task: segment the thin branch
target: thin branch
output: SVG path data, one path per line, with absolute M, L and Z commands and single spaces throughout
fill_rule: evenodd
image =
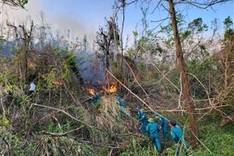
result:
M 42 131 L 39 133 L 53 136 L 64 136 L 68 134 L 79 130 L 85 126 L 81 126 L 81 127 L 65 132 L 61 133 L 55 133 L 44 131 Z
M 148 94 L 141 85 L 137 79 L 135 73 L 134 72 L 126 60 L 124 58 L 124 61 L 130 70 L 134 78 L 134 82 L 136 82 L 140 87 L 145 94 L 147 97 L 148 95 Z
M 103 132 L 103 130 L 97 127 L 92 127 L 94 126 L 89 125 L 86 123 L 73 116 L 64 110 L 57 108 L 49 106 L 42 105 L 35 103 L 34 103 L 31 105 L 38 107 L 44 108 L 57 111 L 62 113 L 66 115 L 72 119 L 89 127 L 93 129 L 96 129 L 102 132 Z M 121 134 L 117 134 L 110 131 L 109 131 L 105 133 L 110 134 L 114 135 L 113 134 L 120 136 L 118 135 L 122 135 Z M 130 135 L 128 134 L 127 134 L 126 135 Z M 124 135 L 126 134 L 123 134 Z
M 4 4 L 15 7 L 19 7 L 24 9 L 24 5 L 22 3 L 21 5 L 21 0 L 1 0 L 0 3 L 2 3 L 4 6 Z
M 181 103 L 182 91 L 182 86 L 181 75 L 183 74 L 180 74 L 180 87 L 181 89 L 180 89 L 167 78 L 166 76 L 170 71 L 165 75 L 158 69 L 156 65 L 153 64 L 154 68 L 164 77 L 160 80 L 158 81 L 160 81 L 164 78 L 170 83 L 171 83 L 173 87 L 175 87 L 180 94 L 179 93 L 178 105 L 177 109 L 181 109 L 182 108 Z
M 9 155 L 11 155 L 10 145 L 5 138 L 4 136 L 3 138 L 2 138 L 6 145 L 8 149 Z
M 181 90 L 179 95 L 178 104 L 178 108 L 182 108 L 181 104 L 181 100 L 183 92 L 183 88 L 182 84 L 183 86 L 182 75 L 182 71 L 180 74 L 180 89 L 181 87 L 180 91 Z
M 199 79 L 194 75 L 190 73 L 187 73 L 190 75 L 194 77 L 201 85 L 204 89 L 207 95 L 211 108 L 215 109 L 216 110 L 222 114 L 226 115 L 227 117 L 227 114 L 223 111 L 219 109 L 217 108 L 219 107 L 217 107 L 213 104 L 209 95 L 209 92 L 208 91 Z M 201 119 L 203 116 L 200 118 Z M 207 113 L 209 113 L 208 111 Z
M 32 105 L 35 106 L 43 108 L 47 108 L 48 109 L 57 111 L 62 113 L 66 115 L 74 120 L 83 124 L 91 128 L 95 128 L 91 126 L 82 121 L 75 117 L 70 114 L 64 110 L 57 108 L 49 106 L 42 105 L 35 103 Z
M 169 73 L 163 74 L 155 64 L 152 64 L 157 71 L 163 76 L 159 81 L 160 81 L 165 78 L 178 92 L 181 92 L 179 88 L 172 82 L 169 80 L 171 79 L 169 79 L 165 76 L 171 72 L 172 71 L 167 72 Z
M 223 3 L 228 2 L 233 0 L 212 0 L 203 2 L 199 1 L 195 1 L 187 0 L 185 1 L 181 1 L 177 2 L 180 4 L 184 4 L 194 6 L 201 9 L 206 9 L 210 7 L 211 8 L 213 7 L 211 6 L 221 3 Z
M 194 133 L 195 132 L 191 131 L 195 137 L 203 147 L 205 147 L 210 154 L 213 155 L 213 154 L 210 149 L 206 146 L 205 145 Z
M 119 85 L 120 84 L 128 91 L 133 95 L 147 107 L 154 113 L 161 116 L 164 116 L 155 111 L 143 100 L 137 95 L 134 93 L 125 85 L 113 75 L 110 71 L 106 69 L 106 72 L 112 76 L 118 83 L 119 81 Z M 165 116 L 164 118 L 167 120 L 168 120 Z
M 207 112 L 208 111 L 210 111 L 214 109 L 213 105 L 212 107 L 208 106 L 210 107 L 196 108 L 195 107 L 195 111 L 206 111 L 205 115 Z M 186 110 L 184 109 L 178 109 L 178 107 L 173 109 L 167 110 L 163 110 L 163 112 L 185 112 L 186 114 Z M 218 107 L 219 108 L 230 107 L 230 105 L 224 105 L 222 106 L 215 106 L 217 110 Z

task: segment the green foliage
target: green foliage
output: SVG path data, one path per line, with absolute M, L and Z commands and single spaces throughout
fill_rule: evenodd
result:
M 173 38 L 173 29 L 171 23 L 171 21 L 167 21 L 169 22 L 165 25 L 164 26 L 160 26 L 161 30 L 158 32 L 163 33 L 167 36 L 168 40 L 169 39 Z M 177 13 L 176 15 L 177 23 L 179 30 L 179 32 L 183 32 L 181 31 L 185 28 L 183 27 L 185 24 L 184 15 L 180 13 Z
M 57 133 L 70 131 L 70 130 L 74 129 L 74 127 L 71 121 L 67 119 L 65 121 L 61 123 L 55 122 L 50 123 L 47 128 L 48 133 L 49 132 L 53 132 Z
M 219 72 L 218 69 L 218 63 L 211 59 L 204 60 L 206 61 L 201 62 L 197 60 L 193 59 L 187 63 L 187 71 L 193 75 L 197 76 L 196 77 L 190 76 L 190 88 L 193 96 L 194 96 L 197 98 L 206 99 L 207 97 L 207 95 L 205 89 L 206 88 L 207 89 L 211 91 L 214 87 L 215 86 L 210 85 L 211 81 L 215 80 L 215 77 L 211 77 L 212 73 L 215 72 L 214 70 L 216 70 L 216 73 Z M 204 88 L 203 86 L 205 86 L 205 88 Z M 199 83 L 201 82 L 202 84 Z M 210 94 L 212 94 L 211 92 Z
M 65 155 L 83 155 L 85 152 L 90 151 L 89 149 L 73 139 L 68 137 L 57 137 L 45 136 L 41 135 L 43 136 L 39 136 L 39 138 L 38 139 L 42 140 L 41 141 L 39 145 L 36 146 L 40 146 L 44 147 L 40 150 L 36 150 L 36 154 L 39 155 L 43 155 L 46 153 L 50 154 L 51 155 L 56 155 L 60 156 Z M 61 148 L 61 147 L 65 147 L 66 148 Z
M 3 83 L 4 79 L 4 77 L 0 72 L 0 84 Z
M 4 36 L 0 36 L 0 48 L 4 45 L 5 41 L 3 37 Z
M 23 6 L 24 5 L 28 3 L 28 0 L 20 0 L 20 2 Z
M 62 78 L 65 79 L 69 80 L 69 79 L 71 75 L 72 69 L 75 70 L 77 70 L 76 57 L 74 54 L 69 54 L 71 55 L 66 56 L 65 60 L 64 60 L 62 65 L 64 70 L 63 75 L 62 73 Z
M 208 26 L 205 24 L 203 24 L 203 22 L 202 18 L 199 18 L 195 19 L 191 22 L 188 24 L 188 28 L 192 31 L 196 33 L 199 33 L 203 31 L 207 31 L 208 30 Z
M 139 66 L 141 71 L 144 72 L 146 72 L 147 66 L 144 62 L 140 62 Z
M 214 155 L 231 155 L 229 156 L 233 155 L 233 151 L 234 143 L 233 141 L 234 137 L 233 130 L 234 132 L 234 125 L 229 125 L 229 126 L 224 128 L 224 129 L 219 128 L 215 123 L 217 122 L 217 120 L 211 119 L 208 121 L 203 122 L 202 127 L 200 126 L 202 128 L 201 139 L 201 140 L 207 147 L 212 153 L 212 154 L 207 150 L 206 149 L 202 149 L 202 147 L 198 148 L 197 150 L 193 151 L 193 155 L 205 156 Z
M 137 37 L 138 36 L 138 32 L 136 31 L 134 31 L 132 32 L 134 37 Z
M 230 16 L 226 17 L 228 18 L 225 18 L 224 22 L 223 22 L 225 26 L 225 29 L 230 29 L 233 24 L 233 22 Z
M 199 122 L 201 133 L 200 140 L 206 147 L 205 149 L 204 146 L 200 145 L 197 149 L 194 150 L 190 148 L 188 150 L 189 155 L 200 156 L 208 156 L 229 155 L 231 156 L 233 153 L 234 141 L 233 143 L 234 135 L 233 133 L 234 129 L 234 125 L 229 125 L 229 126 L 222 129 L 220 128 L 215 124 L 220 120 L 214 116 L 211 118 L 209 118 Z M 147 142 L 144 142 L 144 138 L 133 138 L 132 141 L 131 147 L 125 151 L 124 151 L 119 155 L 124 156 L 148 156 L 157 155 L 157 153 L 153 148 L 150 142 L 145 140 Z M 173 146 L 164 146 L 164 148 L 163 155 L 172 156 L 174 156 L 176 151 L 176 145 L 171 145 Z M 184 150 L 182 150 L 182 154 L 180 155 L 184 155 Z M 165 142 L 162 141 L 162 144 L 165 145 Z
M 116 77 L 120 79 L 121 77 L 121 73 L 122 75 L 121 71 L 121 67 L 119 65 L 117 61 L 112 61 L 111 64 L 111 68 L 112 72 Z
M 110 150 L 117 151 L 116 155 L 127 156 L 147 156 L 158 155 L 147 136 L 132 136 L 122 137 L 123 127 L 126 132 L 136 125 L 129 123 L 128 129 L 124 127 L 127 123 L 123 122 L 122 118 L 117 118 L 113 123 L 109 124 L 109 120 L 104 120 L 103 114 L 110 115 L 117 114 L 119 112 L 108 113 L 116 109 L 108 101 L 103 109 L 103 113 L 97 109 L 103 106 L 103 101 L 99 100 L 94 111 L 80 101 L 86 98 L 86 92 L 82 97 L 78 96 L 70 90 L 65 90 L 74 84 L 71 80 L 72 72 L 77 71 L 76 56 L 69 51 L 69 43 L 66 41 L 66 47 L 62 48 L 58 47 L 54 49 L 50 47 L 48 51 L 48 60 L 54 60 L 46 65 L 41 64 L 40 76 L 37 84 L 37 88 L 40 93 L 42 105 L 49 108 L 56 106 L 68 113 L 66 117 L 56 118 L 51 117 L 51 121 L 41 122 L 35 126 L 33 122 L 47 114 L 47 108 L 38 109 L 29 105 L 31 99 L 24 94 L 25 84 L 18 83 L 20 70 L 16 67 L 22 62 L 20 54 L 23 50 L 19 47 L 18 52 L 14 57 L 15 68 L 11 72 L 0 73 L 0 85 L 6 85 L 7 92 L 12 94 L 13 100 L 9 102 L 15 104 L 19 102 L 20 106 L 13 110 L 6 105 L 6 114 L 10 121 L 9 130 L 0 133 L 0 149 L 10 152 L 10 155 L 74 155 L 101 156 L 110 154 Z M 161 108 L 161 102 L 166 104 L 168 103 L 173 107 L 177 104 L 178 92 L 168 81 L 179 88 L 180 84 L 179 75 L 178 71 L 169 69 L 171 64 L 160 64 L 156 65 L 163 74 L 162 75 L 151 67 L 146 66 L 146 62 L 139 62 L 140 73 L 135 73 L 137 79 L 144 89 L 159 103 Z M 144 16 L 143 23 L 144 31 L 141 37 L 137 31 L 132 32 L 135 38 L 135 47 L 128 50 L 128 55 L 134 59 L 145 53 L 157 55 L 166 52 L 165 47 L 169 49 L 174 45 L 171 23 L 161 27 L 161 32 L 166 33 L 166 40 L 162 40 L 153 30 L 149 30 L 149 24 L 146 20 L 147 9 L 143 10 Z M 205 122 L 200 124 L 202 133 L 200 139 L 211 151 L 215 155 L 231 155 L 233 144 L 233 125 L 221 130 L 213 123 Z M 214 87 L 214 84 L 210 84 L 208 77 L 214 77 L 218 78 L 221 74 L 217 63 L 210 59 L 200 61 L 196 58 L 188 62 L 187 71 L 195 75 L 201 80 L 205 87 L 211 86 Z M 186 42 L 185 40 L 192 36 L 207 30 L 209 28 L 203 22 L 202 18 L 198 18 L 186 25 L 182 14 L 177 14 L 177 19 L 180 30 L 180 36 L 184 43 L 195 43 L 192 41 Z M 193 95 L 206 98 L 204 90 L 196 79 L 191 78 L 191 87 Z M 233 24 L 229 16 L 224 22 L 227 29 L 224 36 L 226 40 L 233 41 L 234 31 L 229 27 Z M 71 82 L 72 85 L 66 84 L 67 87 L 61 87 L 58 98 L 58 94 L 53 83 L 54 79 L 62 79 Z M 190 149 L 189 153 L 193 155 L 210 155 L 210 152 L 201 145 L 197 150 Z M 172 146 L 168 143 L 164 144 L 164 154 L 168 156 L 174 156 L 176 145 Z M 201 54 L 205 58 L 209 57 L 209 53 L 205 45 L 199 44 L 196 48 Z M 91 124 L 87 128 L 81 129 L 63 136 L 55 136 L 74 129 L 84 123 Z M 112 71 L 117 78 L 122 74 L 117 62 L 112 62 Z M 105 35 L 110 36 L 112 43 L 113 39 L 113 31 L 107 29 L 103 30 L 104 35 L 101 39 L 107 39 Z M 119 149 L 114 147 L 120 147 L 125 140 L 130 141 L 130 147 Z M 152 84 L 139 76 L 141 74 L 146 77 L 148 76 L 150 81 L 156 83 Z M 106 132 L 110 125 L 116 129 Z M 0 47 L 5 42 L 0 36 Z M 28 0 L 21 0 L 22 5 L 27 4 Z M 47 103 L 48 96 L 51 96 L 53 99 Z M 72 119 L 71 116 L 77 117 L 80 121 Z M 100 114 L 98 121 L 95 114 Z M 99 128 L 106 123 L 107 126 Z M 161 46 L 162 41 L 166 46 Z M 138 94 L 141 98 L 145 95 Z M 207 75 L 212 71 L 213 75 Z M 111 133 L 108 137 L 105 133 Z M 126 94 L 127 99 L 130 94 Z M 134 100 L 134 98 L 126 100 Z M 85 38 L 84 43 L 87 42 Z M 84 111 L 87 111 L 87 115 Z
M 7 118 L 2 118 L 4 117 L 0 116 L 0 126 L 5 126 L 5 127 L 9 126 L 10 122 Z
M 181 39 L 183 40 L 187 38 L 192 34 L 191 30 L 186 30 L 180 34 Z
M 202 62 L 201 62 L 197 60 L 194 59 L 190 61 L 187 64 L 187 68 L 189 72 L 195 74 L 199 76 L 200 75 L 202 75 L 202 73 L 205 73 L 209 71 L 216 66 L 217 66 L 217 63 L 212 60 L 209 60 L 209 59 Z
M 159 45 L 157 35 L 150 30 L 146 31 L 146 32 L 144 36 L 135 36 L 135 43 L 138 50 L 134 52 L 136 53 L 138 53 L 133 55 L 135 56 L 141 56 L 146 53 L 157 55 L 161 54 L 163 52 L 163 48 Z M 137 35 L 137 33 L 134 34 Z M 133 52 L 132 50 L 131 52 Z
M 156 156 L 158 155 L 157 152 L 151 144 L 152 143 L 148 140 L 144 140 L 147 138 L 143 137 L 145 138 L 132 138 L 131 143 L 131 145 L 129 149 L 121 153 L 120 156 L 149 156 L 156 155 Z
M 231 27 L 233 24 L 233 22 L 231 18 L 230 17 L 229 15 L 227 18 L 225 18 L 224 22 L 223 22 L 225 26 L 224 40 L 227 41 L 233 41 L 234 39 L 234 31 Z
M 60 124 L 56 123 L 51 123 L 50 125 L 49 123 L 47 130 L 50 132 L 58 132 L 56 133 L 61 132 L 62 132 L 62 128 Z
M 33 144 L 31 143 L 27 143 L 28 149 L 29 150 L 25 150 L 24 148 L 26 144 L 26 142 L 24 142 L 24 139 L 17 135 L 10 132 L 5 131 L 5 132 L 0 129 L 0 135 L 1 133 L 0 142 L 0 146 L 1 152 L 5 151 L 5 154 L 8 155 L 14 155 L 25 156 L 33 153 L 28 151 L 30 150 L 33 151 L 35 149 Z
M 225 32 L 224 36 L 224 40 L 227 41 L 233 41 L 234 39 L 234 30 L 232 29 L 227 29 Z
M 163 26 L 161 26 L 161 28 L 160 32 L 166 33 L 167 34 L 171 34 L 172 32 L 172 26 L 168 24 L 169 25 Z
M 43 79 L 45 80 L 47 85 L 48 85 L 49 88 L 53 88 L 56 86 L 54 85 L 53 85 L 52 81 L 53 83 L 53 79 L 54 81 L 57 77 L 57 74 L 55 74 L 59 71 L 57 70 L 59 69 L 52 67 L 49 73 L 42 75 Z
M 188 26 L 187 27 L 183 27 L 183 25 L 181 25 L 180 32 L 180 34 L 181 40 L 185 40 L 186 39 L 192 35 L 201 33 L 208 30 L 208 25 L 204 24 L 202 18 L 196 18 L 198 19 L 194 19 L 192 22 L 188 23 Z
M 28 3 L 28 0 L 0 0 L 0 4 L 1 3 L 13 6 L 22 7 L 22 9 L 24 5 Z

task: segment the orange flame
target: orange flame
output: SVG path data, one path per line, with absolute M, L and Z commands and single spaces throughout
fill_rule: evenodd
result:
M 56 79 L 52 81 L 52 84 L 60 86 L 64 84 L 63 83 L 61 80 Z
M 35 68 L 36 67 L 36 63 L 32 61 L 28 61 L 27 66 L 30 68 Z
M 94 89 L 88 89 L 88 91 L 91 95 L 95 95 Z
M 114 93 L 117 92 L 117 88 L 116 85 L 113 85 L 109 86 L 109 88 L 104 88 L 106 92 L 110 93 Z

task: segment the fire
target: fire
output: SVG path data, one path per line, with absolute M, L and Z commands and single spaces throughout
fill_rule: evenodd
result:
M 63 85 L 63 82 L 60 80 L 56 79 L 52 81 L 52 84 L 59 86 Z
M 88 89 L 88 91 L 91 95 L 95 95 L 94 89 Z
M 117 92 L 117 88 L 116 85 L 113 85 L 109 86 L 109 88 L 104 88 L 106 92 L 110 93 L 114 93 Z
M 36 67 L 36 63 L 32 61 L 28 61 L 27 66 L 30 68 L 35 68 Z

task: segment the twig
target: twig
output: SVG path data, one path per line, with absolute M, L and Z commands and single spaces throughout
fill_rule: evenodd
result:
M 161 80 L 158 81 L 160 81 L 165 78 L 175 89 L 176 87 L 176 89 L 180 94 L 179 93 L 178 105 L 177 109 L 181 109 L 182 108 L 181 104 L 182 90 L 182 80 L 181 76 L 182 78 L 182 74 L 180 74 L 180 90 L 172 81 L 171 83 L 171 79 L 170 81 L 166 76 L 170 71 L 165 75 L 158 69 L 156 65 L 152 64 L 154 67 L 163 77 Z
M 67 92 L 68 92 L 75 103 L 81 106 L 82 106 L 81 103 L 73 94 L 68 88 L 66 84 L 64 82 L 64 87 Z
M 159 70 L 155 64 L 152 64 L 157 71 L 163 76 L 159 81 L 160 81 L 165 78 L 178 92 L 181 92 L 179 88 L 169 79 L 166 77 L 167 74 L 171 72 L 170 70 L 168 73 L 164 74 Z
M 64 114 L 68 116 L 74 120 L 83 124 L 91 128 L 95 128 L 78 119 L 67 112 L 61 109 L 49 106 L 42 105 L 35 103 L 32 105 L 39 107 L 45 108 L 53 110 L 55 110 Z
M 195 137 L 200 143 L 203 147 L 204 146 L 211 155 L 213 154 L 210 149 L 206 146 L 205 145 L 193 132 L 194 131 L 191 131 L 192 133 Z
M 105 145 L 96 143 L 89 141 L 85 140 L 81 140 L 79 139 L 80 142 L 88 144 L 93 144 L 91 145 L 102 147 L 106 147 L 112 149 L 126 149 L 126 147 L 124 146 L 109 146 L 105 144 L 103 144 Z
M 146 91 L 145 91 L 137 79 L 135 75 L 135 74 L 130 66 L 124 58 L 124 61 L 130 70 L 134 78 L 134 80 L 139 86 L 145 94 L 147 97 L 148 95 Z
M 89 97 L 85 99 L 86 100 L 81 101 L 81 104 L 86 102 L 92 99 L 92 97 Z
M 201 85 L 204 89 L 207 95 L 209 102 L 209 103 L 211 107 L 212 108 L 223 114 L 225 114 L 227 117 L 227 114 L 221 110 L 216 108 L 219 108 L 217 107 L 213 104 L 209 95 L 209 93 L 206 88 L 198 78 L 194 75 L 190 73 L 187 73 L 190 75 L 194 77 Z M 201 119 L 203 116 L 200 118 Z
M 201 85 L 204 89 L 208 98 L 210 105 L 213 106 L 213 105 L 210 98 L 209 94 L 206 88 L 198 78 L 194 75 L 190 73 L 187 73 L 190 75 L 194 77 Z
M 85 126 L 81 126 L 81 127 L 65 132 L 61 133 L 54 133 L 45 131 L 41 131 L 40 133 L 53 136 L 63 136 L 68 134 L 79 130 L 83 127 Z
M 181 104 L 181 100 L 183 92 L 183 86 L 182 88 L 183 83 L 182 85 L 183 82 L 182 79 L 182 71 L 180 74 L 180 89 L 181 87 L 178 101 L 178 107 L 176 108 L 182 108 Z
M 162 111 L 169 112 L 186 112 L 186 110 L 184 109 L 180 109 L 174 108 L 176 109 L 164 110 Z M 212 110 L 213 109 L 213 105 L 212 107 L 207 107 L 199 108 L 195 108 L 195 111 L 203 111 Z M 231 105 L 224 105 L 222 106 L 214 106 L 217 108 L 228 107 Z
M 1 98 L 0 103 L 1 103 L 2 111 L 2 121 L 4 124 L 6 116 L 5 115 L 5 109 L 3 105 L 3 98 Z
M 10 156 L 11 154 L 10 145 L 9 144 L 5 138 L 4 136 L 3 138 L 2 138 L 5 143 L 6 143 L 9 153 Z
M 109 153 L 108 156 L 111 156 L 112 154 L 113 148 L 112 148 Z

